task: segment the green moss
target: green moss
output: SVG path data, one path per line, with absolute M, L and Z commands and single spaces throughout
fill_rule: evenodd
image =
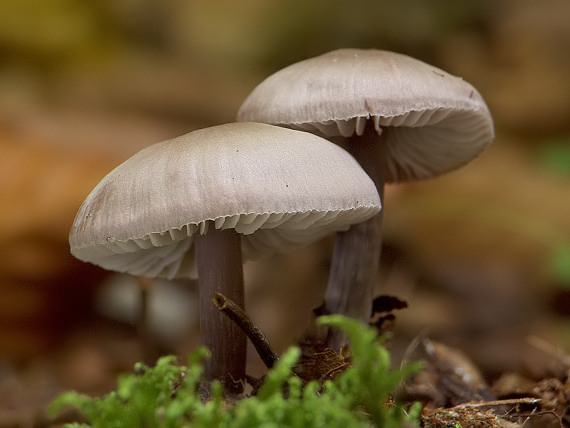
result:
M 402 426 L 405 421 L 418 423 L 420 406 L 416 405 L 407 413 L 402 405 L 395 404 L 386 405 L 390 395 L 407 376 L 419 369 L 420 365 L 414 364 L 399 370 L 391 370 L 389 352 L 380 344 L 375 331 L 349 318 L 334 315 L 320 318 L 318 322 L 342 329 L 350 339 L 352 347 L 352 366 L 336 378 L 322 384 L 315 380 L 306 384 L 292 372 L 300 356 L 300 349 L 293 347 L 283 354 L 277 364 L 269 371 L 255 396 L 244 398 L 230 407 L 224 402 L 222 388 L 219 383 L 212 384 L 212 398 L 204 404 L 197 391 L 202 372 L 201 360 L 208 356 L 208 351 L 202 348 L 192 354 L 186 367 L 176 366 L 174 357 L 162 357 L 153 368 L 140 364 L 135 365 L 134 372 L 119 377 L 117 390 L 97 399 L 71 392 L 56 398 L 50 409 L 52 415 L 56 415 L 63 407 L 72 406 L 80 409 L 89 423 L 84 425 L 68 423 L 67 427 L 91 426 L 96 427 L 269 427 L 340 427 L 344 428 L 369 426 L 394 427 Z

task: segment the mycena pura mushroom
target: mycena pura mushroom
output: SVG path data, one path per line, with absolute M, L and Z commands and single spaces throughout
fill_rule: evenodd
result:
M 294 250 L 373 216 L 380 210 L 380 201 L 373 183 L 354 159 L 340 147 L 312 134 L 258 123 L 233 123 L 194 131 L 183 136 L 147 147 L 110 172 L 93 190 L 78 211 L 70 233 L 71 252 L 78 258 L 112 270 L 150 277 L 189 277 L 196 262 L 200 289 L 200 317 L 202 342 L 213 354 L 206 364 L 206 380 L 222 379 L 228 389 L 238 388 L 245 375 L 246 336 L 211 304 L 214 293 L 222 293 L 244 307 L 242 259 L 253 259 Z
M 405 55 L 381 50 L 340 49 L 319 56 L 301 61 L 276 72 L 258 85 L 243 103 L 237 115 L 239 121 L 255 121 L 308 131 L 341 144 L 354 156 L 373 180 L 382 198 L 385 183 L 433 177 L 464 165 L 477 156 L 493 140 L 494 132 L 491 114 L 479 92 L 467 82 L 440 69 Z M 378 215 L 337 235 L 325 303 L 327 310 L 368 321 L 372 301 L 373 281 L 378 269 L 381 241 L 381 212 Z M 329 344 L 335 347 L 343 344 L 334 339 Z

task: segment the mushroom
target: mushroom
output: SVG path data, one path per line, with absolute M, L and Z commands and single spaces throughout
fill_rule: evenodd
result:
M 342 144 L 358 161 L 373 180 L 382 199 L 385 183 L 432 177 L 462 166 L 478 155 L 493 139 L 494 133 L 491 115 L 482 97 L 472 85 L 440 69 L 405 55 L 381 50 L 340 49 L 293 64 L 271 75 L 257 86 L 243 103 L 237 115 L 238 121 L 258 121 L 308 131 Z M 325 306 L 328 311 L 348 315 L 365 321 L 369 320 L 373 289 L 373 278 L 377 274 L 381 243 L 381 212 L 376 217 L 354 226 L 348 231 L 337 234 L 330 276 L 325 297 Z
M 148 277 L 190 277 L 195 260 L 200 291 L 201 342 L 211 350 L 213 357 L 205 365 L 205 380 L 221 379 L 228 390 L 240 391 L 240 381 L 245 377 L 246 336 L 212 304 L 213 293 L 221 293 L 243 307 L 244 301 L 242 259 L 253 259 L 291 251 L 375 215 L 380 209 L 380 201 L 373 183 L 358 164 L 346 151 L 324 139 L 308 133 L 259 123 L 234 123 L 203 129 L 145 148 L 110 172 L 90 193 L 77 213 L 69 237 L 72 255 L 110 270 Z

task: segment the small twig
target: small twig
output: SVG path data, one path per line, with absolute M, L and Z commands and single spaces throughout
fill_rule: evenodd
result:
M 413 355 L 416 351 L 421 342 L 425 345 L 425 341 L 427 334 L 427 330 L 424 330 L 414 337 L 408 345 L 404 351 L 403 355 L 401 359 L 400 368 L 402 368 L 407 365 L 413 361 Z
M 220 293 L 215 293 L 212 299 L 215 306 L 238 326 L 245 333 L 252 343 L 267 368 L 271 368 L 279 358 L 272 348 L 267 339 L 258 327 L 252 321 L 246 313 L 234 302 Z
M 526 398 L 522 397 L 524 398 L 506 399 L 499 400 L 480 402 L 469 402 L 460 404 L 453 407 L 450 409 L 471 408 L 491 407 L 500 406 L 513 406 L 523 404 L 533 405 L 537 405 L 541 403 L 541 399 L 535 398 Z

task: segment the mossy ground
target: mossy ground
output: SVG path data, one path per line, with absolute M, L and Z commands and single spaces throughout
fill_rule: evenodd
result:
M 202 347 L 191 355 L 186 366 L 177 365 L 175 356 L 161 357 L 153 368 L 137 363 L 133 372 L 121 376 L 116 390 L 100 398 L 94 398 L 73 392 L 66 393 L 55 400 L 51 410 L 54 415 L 64 407 L 72 406 L 81 409 L 85 422 L 71 422 L 66 426 L 121 427 L 139 426 L 160 427 L 283 427 L 321 427 L 325 426 L 352 427 L 370 426 L 397 427 L 407 423 L 413 425 L 419 423 L 419 404 L 406 408 L 392 401 L 392 394 L 406 377 L 420 369 L 418 362 L 397 370 L 391 369 L 389 353 L 380 343 L 376 331 L 353 320 L 339 316 L 320 317 L 319 322 L 342 329 L 350 339 L 352 353 L 351 362 L 344 371 L 333 379 L 306 381 L 294 373 L 302 350 L 296 347 L 290 348 L 268 372 L 255 394 L 229 404 L 225 401 L 221 384 L 215 381 L 211 386 L 211 397 L 204 401 L 199 389 L 202 372 L 201 360 L 208 357 L 208 351 Z

